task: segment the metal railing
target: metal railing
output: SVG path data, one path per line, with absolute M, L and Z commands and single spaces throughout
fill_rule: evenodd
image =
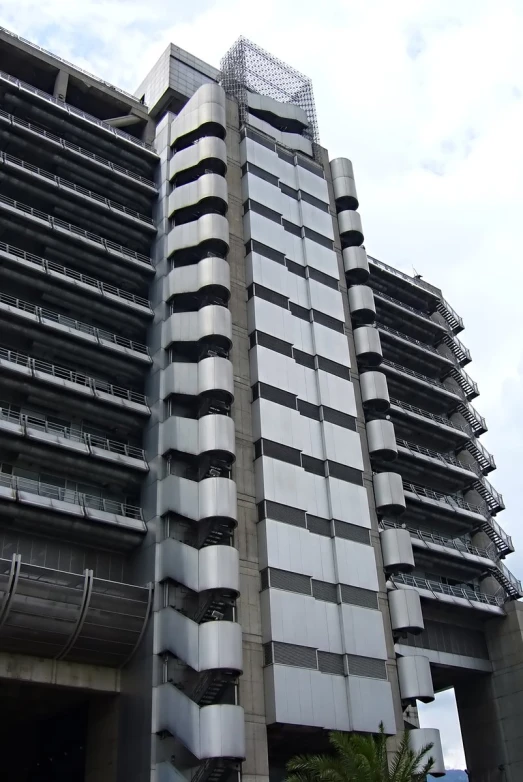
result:
M 0 155 L 0 162 L 7 163 L 35 174 L 64 189 L 75 192 L 97 202 L 102 204 L 111 210 L 123 213 L 150 226 L 153 226 L 153 219 L 119 203 L 108 199 L 88 189 L 53 174 L 10 154 L 2 152 Z
M 444 362 L 448 362 L 454 365 L 454 361 L 440 353 L 437 349 L 417 339 L 407 335 L 396 329 L 382 325 L 381 323 L 377 323 L 378 330 L 382 330 L 388 333 L 390 333 L 410 343 L 415 344 L 424 350 L 435 355 Z
M 100 436 L 87 433 L 78 428 L 61 425 L 48 421 L 46 417 L 24 414 L 12 409 L 10 404 L 0 402 L 0 420 L 15 424 L 26 428 L 35 429 L 76 442 L 85 444 L 89 448 L 95 448 L 136 459 L 146 461 L 143 449 Z
M 463 319 L 455 311 L 446 300 L 442 298 L 439 302 L 437 307 L 438 311 L 446 321 L 451 332 L 454 333 L 463 330 L 464 326 Z
M 478 465 L 466 464 L 459 461 L 456 456 L 450 453 L 444 453 L 415 444 L 403 439 L 396 438 L 396 443 L 401 446 L 409 450 L 431 457 L 460 468 L 464 470 L 470 470 L 479 478 L 483 479 Z
M 454 395 L 461 399 L 462 395 L 460 390 L 450 388 L 442 382 L 410 369 L 388 359 L 383 359 L 381 366 L 388 366 L 401 372 L 441 389 L 446 392 Z
M 448 427 L 452 428 L 465 433 L 471 436 L 471 429 L 465 424 L 455 422 L 443 416 L 429 412 L 425 410 L 405 402 L 392 398 L 390 400 L 391 404 L 412 412 L 425 418 L 428 418 Z
M 148 356 L 148 351 L 147 346 L 133 341 L 102 329 L 97 328 L 85 323 L 35 305 L 5 294 L 0 293 L 0 303 L 34 315 L 41 321 L 46 320 L 89 335 L 95 337 L 98 341 L 103 340 L 113 344 Z
M 520 598 L 523 594 L 523 590 L 521 581 L 515 577 L 513 573 L 506 567 L 503 562 L 497 560 L 496 566 L 506 579 L 511 583 Z
M 466 587 L 453 586 L 421 577 L 404 574 L 396 574 L 393 578 L 394 582 L 400 583 L 436 593 L 462 598 L 468 600 L 496 606 L 501 606 L 505 601 L 503 597 L 498 595 L 488 595 Z
M 0 471 L 0 486 L 20 492 L 26 492 L 51 499 L 69 503 L 91 509 L 103 511 L 143 521 L 143 513 L 141 508 L 94 495 L 87 494 L 51 484 L 44 483 L 38 480 L 24 478 L 5 473 Z
M 446 325 L 441 324 L 431 318 L 430 315 L 387 294 L 379 290 L 373 289 L 374 296 L 380 297 L 397 305 L 411 312 L 427 321 L 429 321 L 431 325 L 440 328 L 444 331 L 448 330 Z M 383 263 L 378 265 L 384 265 Z
M 438 289 L 430 284 L 425 282 L 422 280 L 411 276 L 370 256 L 368 256 L 369 261 L 375 265 L 405 280 L 410 283 L 427 291 L 434 295 L 436 298 L 440 299 L 440 293 Z
M 0 119 L 6 119 L 12 124 L 26 129 L 35 134 L 51 142 L 82 156 L 86 157 L 95 162 L 116 172 L 134 180 L 156 191 L 156 187 L 154 182 L 130 170 L 92 152 L 78 145 L 64 139 L 48 131 L 21 118 L 0 109 Z
M 63 266 L 53 261 L 49 261 L 39 256 L 24 251 L 16 247 L 0 241 L 0 253 L 4 253 L 30 263 L 38 267 L 45 272 L 52 272 L 92 287 L 99 291 L 103 295 L 109 295 L 118 297 L 127 302 L 146 308 L 152 312 L 149 300 L 138 296 L 96 279 L 88 276 L 69 268 Z
M 155 154 L 156 155 L 154 146 L 135 137 L 119 129 L 114 127 L 106 122 L 53 96 L 48 93 L 25 82 L 3 71 L 0 71 L 0 78 L 16 86 L 21 89 L 28 91 L 55 105 L 68 113 L 87 120 L 113 135 Z
M 467 553 L 496 561 L 496 548 L 493 543 L 487 548 L 480 548 L 474 545 L 467 540 L 462 538 L 449 538 L 438 534 L 425 531 L 407 525 L 406 527 L 394 522 L 385 521 L 381 523 L 381 527 L 385 529 L 389 528 L 406 529 L 410 533 L 412 537 L 416 537 L 425 542 L 440 545 L 446 548 L 454 549 L 462 553 Z
M 58 218 L 52 217 L 46 213 L 28 206 L 4 195 L 0 195 L 0 202 L 8 206 L 45 222 L 52 228 L 56 226 L 64 229 L 76 235 L 98 244 L 106 249 L 115 251 L 127 257 L 133 258 L 152 267 L 152 262 L 150 257 L 129 249 L 69 223 Z
M 453 508 L 457 507 L 484 516 L 486 515 L 486 508 L 468 502 L 459 496 L 446 494 L 432 489 L 405 481 L 403 481 L 404 490 L 415 494 L 442 502 Z
M 4 360 L 29 369 L 33 372 L 41 372 L 92 390 L 108 394 L 112 396 L 146 406 L 147 402 L 145 395 L 109 383 L 59 366 L 54 365 L 15 351 L 0 347 L 0 360 Z

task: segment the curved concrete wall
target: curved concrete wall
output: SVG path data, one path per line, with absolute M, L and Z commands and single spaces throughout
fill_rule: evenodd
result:
M 201 360 L 198 364 L 190 363 L 179 363 L 171 364 L 164 370 L 163 387 L 164 400 L 171 394 L 200 395 L 211 396 L 215 394 L 226 397 L 232 400 L 234 396 L 234 384 L 232 363 L 226 358 L 212 356 Z
M 186 518 L 198 521 L 220 517 L 235 521 L 237 517 L 236 492 L 236 485 L 234 481 L 228 478 L 214 477 L 206 478 L 199 482 L 194 481 L 174 475 L 169 475 L 162 481 L 161 492 L 161 515 L 170 512 L 177 513 Z
M 226 96 L 222 87 L 218 84 L 209 82 L 202 85 L 194 94 L 185 105 L 183 109 L 173 122 L 170 129 L 170 144 L 174 145 L 177 140 L 210 124 L 214 126 L 215 133 L 222 129 L 225 137 L 226 119 L 225 107 L 226 103 Z
M 212 213 L 201 216 L 195 221 L 176 226 L 169 232 L 167 239 L 167 255 L 170 256 L 176 253 L 193 249 L 202 251 L 202 245 L 208 245 L 210 250 L 225 255 L 229 248 L 229 225 L 227 220 L 224 216 Z
M 223 211 L 227 211 L 228 199 L 228 194 L 227 183 L 224 177 L 214 173 L 209 173 L 201 176 L 195 181 L 175 188 L 170 195 L 168 201 L 168 216 L 170 217 L 176 212 L 182 209 L 199 204 L 205 201 L 211 202 L 215 205 L 219 205 Z
M 195 592 L 218 589 L 239 593 L 239 551 L 232 546 L 216 545 L 207 546 L 199 550 L 172 538 L 167 538 L 160 543 L 159 558 L 159 581 L 170 579 L 183 585 Z
M 203 340 L 215 341 L 221 345 L 225 345 L 230 348 L 232 341 L 232 323 L 231 314 L 227 307 L 212 304 L 205 306 L 195 312 L 175 312 L 163 323 L 162 346 L 167 349 L 174 342 L 197 342 Z
M 194 144 L 174 154 L 169 163 L 169 179 L 171 180 L 179 174 L 186 172 L 193 168 L 202 167 L 204 163 L 209 163 L 208 167 L 213 169 L 218 174 L 224 175 L 227 168 L 227 154 L 225 142 L 220 138 L 208 136 L 202 138 Z
M 177 294 L 204 292 L 209 289 L 215 289 L 228 300 L 230 293 L 230 268 L 228 263 L 225 259 L 218 257 L 205 257 L 195 264 L 176 267 L 169 272 L 164 279 L 164 300 L 167 301 Z

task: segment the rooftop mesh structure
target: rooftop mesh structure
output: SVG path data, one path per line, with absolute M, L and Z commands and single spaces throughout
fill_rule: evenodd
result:
M 309 122 L 309 127 L 303 134 L 314 143 L 319 145 L 319 132 L 311 80 L 241 35 L 222 59 L 220 65 L 222 76 L 221 83 L 225 91 L 238 102 L 240 109 L 240 124 L 248 123 L 247 91 L 256 92 L 284 103 L 291 103 L 299 106 L 306 112 Z

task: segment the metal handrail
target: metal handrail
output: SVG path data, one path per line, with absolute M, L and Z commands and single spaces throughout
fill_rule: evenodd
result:
M 391 404 L 413 412 L 424 417 L 429 418 L 437 422 L 465 433 L 471 436 L 472 432 L 468 425 L 455 422 L 443 416 L 429 412 L 425 410 L 405 402 L 392 398 L 390 400 Z
M 115 345 L 129 349 L 144 355 L 148 355 L 148 350 L 147 346 L 133 341 L 129 339 L 71 318 L 24 301 L 6 294 L 0 293 L 0 303 L 34 315 L 40 320 L 45 319 L 95 337 L 99 340 L 108 341 Z
M 417 278 L 415 278 L 393 267 L 388 265 L 381 261 L 370 256 L 367 258 L 374 264 L 399 277 L 418 287 L 420 287 L 434 295 L 439 301 L 441 297 L 439 290 L 436 287 Z
M 451 495 L 436 491 L 423 486 L 405 481 L 403 481 L 403 486 L 406 491 L 445 503 L 452 507 L 456 506 L 469 511 L 485 516 L 486 512 L 484 507 L 472 504 L 457 495 Z
M 462 319 L 445 299 L 441 298 L 440 305 L 441 309 L 446 310 L 450 313 L 451 318 L 453 318 L 461 328 L 464 328 L 464 323 Z M 446 314 L 442 314 L 446 321 L 447 319 Z
M 502 596 L 488 595 L 469 588 L 463 587 L 452 586 L 439 582 L 420 577 L 403 574 L 395 574 L 394 581 L 400 583 L 422 589 L 428 590 L 434 593 L 444 594 L 491 605 L 500 606 L 505 602 Z
M 110 295 L 115 296 L 124 300 L 151 310 L 151 306 L 149 300 L 118 288 L 114 286 L 83 274 L 72 269 L 27 252 L 6 243 L 0 241 L 0 251 L 31 263 L 46 272 L 50 271 L 72 279 L 95 288 L 103 295 Z
M 450 538 L 434 533 L 418 529 L 414 527 L 406 526 L 393 522 L 387 521 L 381 523 L 382 528 L 406 529 L 412 536 L 424 541 L 429 542 L 459 551 L 463 553 L 467 553 L 496 561 L 496 548 L 493 543 L 487 548 L 480 548 L 474 545 L 467 540 L 460 538 Z
M 143 521 L 143 513 L 141 508 L 112 500 L 71 490 L 51 484 L 47 484 L 40 481 L 16 476 L 0 471 L 0 486 L 22 492 L 26 492 L 51 499 L 70 503 L 92 509 L 99 510 Z
M 69 113 L 85 119 L 110 133 L 146 150 L 157 154 L 153 145 L 143 141 L 119 129 L 114 127 L 106 122 L 53 96 L 48 93 L 25 82 L 3 71 L 0 71 L 0 78 L 5 80 L 20 88 L 28 91 L 59 107 Z
M 28 206 L 4 195 L 0 195 L 0 202 L 48 223 L 51 228 L 55 226 L 61 227 L 77 235 L 81 236 L 106 248 L 114 250 L 128 257 L 130 257 L 152 266 L 152 261 L 149 257 L 94 234 L 72 224 L 66 222 L 58 218 L 52 217 L 46 213 Z
M 51 173 L 10 154 L 2 152 L 0 155 L 0 160 L 17 166 L 48 180 L 61 187 L 76 192 L 100 203 L 112 210 L 121 212 L 149 225 L 153 226 L 153 219 L 119 203 L 108 199 L 90 190 Z
M 516 588 L 520 596 L 523 594 L 522 587 L 522 582 L 514 576 L 514 575 L 506 566 L 501 560 L 495 563 L 497 567 L 503 574 Z
M 96 448 L 117 454 L 145 461 L 144 449 L 103 437 L 87 433 L 82 430 L 49 422 L 45 416 L 40 417 L 21 413 L 11 409 L 11 404 L 0 402 L 0 420 L 62 437 L 69 440 L 85 444 L 89 447 Z
M 74 371 L 36 359 L 24 354 L 0 346 L 0 360 L 6 360 L 12 363 L 28 368 L 34 372 L 42 372 L 87 388 L 104 393 L 139 404 L 147 406 L 147 401 L 144 395 Z
M 402 308 L 406 309 L 428 321 L 433 325 L 440 328 L 445 331 L 449 331 L 446 323 L 445 325 L 433 320 L 430 315 L 389 295 L 379 290 L 373 289 L 373 292 L 375 296 L 383 298 L 396 304 Z M 384 265 L 383 263 L 378 265 Z
M 413 343 L 419 346 L 423 349 L 437 356 L 443 360 L 452 363 L 454 366 L 454 360 L 447 357 L 442 354 L 435 348 L 417 339 L 407 335 L 396 329 L 384 325 L 378 322 L 377 326 L 378 330 L 382 330 L 395 335 L 411 343 Z
M 21 118 L 0 109 L 0 118 L 5 118 L 12 124 L 25 128 L 31 132 L 36 134 L 53 142 L 64 148 L 72 151 L 88 158 L 100 164 L 137 181 L 156 191 L 156 187 L 153 181 L 146 178 L 130 170 L 96 154 L 82 147 L 64 139 L 48 131 Z
M 448 387 L 442 382 L 410 369 L 388 359 L 382 359 L 382 365 L 389 366 L 418 379 L 428 383 L 445 391 L 459 397 L 461 400 L 462 395 L 459 389 L 452 389 Z
M 401 446 L 410 450 L 435 458 L 458 467 L 464 470 L 471 470 L 479 478 L 483 479 L 479 466 L 475 464 L 466 464 L 459 461 L 453 454 L 440 452 L 433 449 L 423 447 L 400 438 L 396 438 L 396 443 Z

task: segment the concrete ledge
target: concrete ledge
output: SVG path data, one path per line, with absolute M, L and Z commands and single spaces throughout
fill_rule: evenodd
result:
M 118 693 L 120 689 L 120 674 L 119 670 L 101 666 L 70 662 L 53 660 L 25 655 L 0 652 L 0 680 L 9 680 L 24 681 L 29 683 L 50 685 L 108 693 Z

